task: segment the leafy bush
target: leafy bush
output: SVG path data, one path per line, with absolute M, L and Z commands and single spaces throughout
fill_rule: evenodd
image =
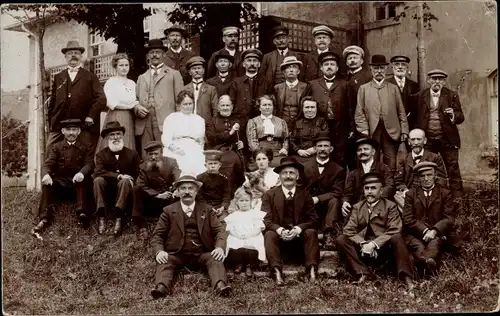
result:
M 27 171 L 28 141 L 28 124 L 17 119 L 11 117 L 10 113 L 7 115 L 2 116 L 1 124 L 2 136 L 2 172 L 10 177 L 14 176 L 19 177 L 25 172 Z

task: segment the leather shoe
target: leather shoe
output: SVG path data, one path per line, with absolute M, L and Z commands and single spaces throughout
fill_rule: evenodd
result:
M 335 240 L 333 236 L 332 232 L 327 232 L 329 233 L 325 233 L 325 239 L 323 248 L 326 250 L 335 250 Z
M 437 265 L 436 261 L 432 258 L 429 258 L 425 260 L 426 267 L 429 272 L 429 274 L 435 274 L 437 269 Z
M 235 275 L 236 274 L 240 274 L 242 271 L 242 266 L 243 265 L 240 264 L 236 265 L 236 266 L 234 270 Z
M 105 231 L 106 227 L 106 222 L 104 218 L 105 217 L 100 217 L 98 221 L 99 222 L 98 229 L 98 233 L 102 235 Z
M 48 225 L 48 220 L 44 218 L 45 219 L 40 220 L 40 221 L 33 229 L 33 231 L 39 233 L 43 231 Z
M 114 228 L 113 233 L 115 236 L 120 234 L 122 227 L 122 220 L 121 218 L 117 218 L 115 224 Z
M 404 279 L 404 281 L 407 286 L 409 291 L 412 291 L 414 289 L 414 285 L 411 277 L 407 276 Z
M 84 213 L 80 213 L 78 216 L 79 221 L 84 229 L 87 229 L 89 227 L 90 221 L 89 216 Z
M 317 274 L 316 267 L 312 266 L 310 267 L 309 276 L 309 281 L 312 283 L 316 282 L 317 276 Z
M 141 228 L 139 231 L 140 238 L 143 240 L 147 240 L 149 237 L 148 229 L 146 228 Z
M 219 296 L 226 297 L 230 295 L 232 290 L 230 286 L 225 283 L 224 281 L 219 281 L 216 285 L 215 291 Z
M 247 264 L 245 272 L 245 275 L 248 277 L 253 277 L 254 275 L 252 268 L 250 264 Z
M 364 274 L 361 274 L 361 275 L 358 280 L 354 282 L 354 284 L 359 285 L 363 284 L 364 283 L 368 280 L 368 275 Z
M 274 272 L 275 282 L 277 286 L 283 286 L 284 284 L 284 282 L 281 271 L 277 268 L 274 268 Z
M 163 283 L 160 283 L 156 285 L 155 290 L 154 288 L 151 292 L 152 297 L 155 299 L 165 297 L 168 295 L 170 295 L 170 291 L 169 290 Z

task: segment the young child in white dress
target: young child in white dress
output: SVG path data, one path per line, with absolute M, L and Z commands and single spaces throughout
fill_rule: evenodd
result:
M 226 224 L 226 230 L 228 233 L 226 254 L 227 252 L 226 262 L 235 266 L 234 272 L 239 275 L 245 267 L 245 274 L 249 277 L 253 276 L 252 268 L 259 264 L 259 261 L 266 261 L 264 242 L 264 238 L 262 232 L 265 227 L 263 221 L 265 213 L 257 209 L 252 209 L 252 193 L 241 186 L 236 192 L 229 208 L 232 213 L 227 216 L 224 220 Z

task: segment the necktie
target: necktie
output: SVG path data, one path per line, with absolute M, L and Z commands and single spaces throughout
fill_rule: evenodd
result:
M 293 193 L 290 191 L 289 190 L 287 200 L 289 200 L 293 199 Z
M 404 87 L 404 85 L 402 81 L 399 81 L 398 84 L 401 91 L 403 91 Z
M 194 82 L 193 80 L 193 83 L 195 87 L 195 91 L 198 91 L 199 89 L 200 84 L 201 86 L 202 81 L 198 82 Z
M 185 212 L 188 217 L 191 217 L 192 213 L 192 212 L 191 208 L 188 207 Z
M 414 162 L 417 162 L 422 159 L 422 155 L 418 155 L 413 158 Z
M 285 55 L 285 51 L 283 50 L 280 51 L 281 56 L 284 56 Z

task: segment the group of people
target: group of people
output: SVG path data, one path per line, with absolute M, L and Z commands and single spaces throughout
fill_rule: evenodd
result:
M 348 269 L 361 283 L 374 275 L 367 266 L 388 261 L 394 263 L 399 278 L 411 286 L 414 278 L 412 255 L 418 266 L 431 273 L 436 271 L 443 246 L 460 244 L 453 231 L 457 197 L 462 197 L 463 190 L 458 163 L 460 141 L 457 125 L 465 121 L 458 95 L 444 86 L 448 74 L 438 69 L 427 72 L 429 88 L 419 92 L 419 85 L 407 77 L 409 57 L 398 55 L 389 59 L 395 76 L 386 78 L 389 63 L 383 55 L 372 55 L 369 69 L 364 67 L 364 50 L 356 45 L 346 47 L 340 57 L 330 46 L 334 31 L 322 24 L 312 30 L 317 49 L 303 56 L 291 50 L 289 30 L 282 26 L 275 28 L 273 41 L 277 49 L 264 55 L 256 48 L 238 52 L 239 28 L 230 26 L 221 29 L 225 48 L 213 53 L 208 62 L 181 47 L 186 31 L 175 25 L 165 30 L 168 47 L 159 39 L 151 39 L 146 47 L 150 68 L 134 82 L 126 77 L 133 61 L 124 53 L 115 54 L 111 62 L 117 74 L 108 79 L 103 89 L 95 75 L 80 66 L 85 49 L 72 40 L 62 49 L 69 66 L 54 77 L 49 108 L 50 131 L 45 162 L 42 169 L 42 191 L 37 224 L 31 232 L 37 236 L 51 223 L 55 197 L 67 197 L 76 191 L 76 216 L 83 227 L 88 227 L 94 214 L 98 217 L 98 234 L 106 233 L 106 213 L 115 215 L 113 234 L 121 234 L 124 220 L 131 215 L 133 226 L 141 240 L 150 238 L 145 216 L 160 216 L 151 238 L 157 264 L 153 297 L 158 298 L 171 293 L 175 270 L 180 266 L 194 264 L 206 266 L 214 289 L 222 296 L 232 292 L 225 275 L 225 264 L 252 277 L 254 267 L 263 262 L 267 263 L 278 285 L 284 285 L 282 269 L 284 257 L 304 263 L 309 280 L 316 281 L 320 259 L 320 232 L 322 248 L 338 250 Z M 343 61 L 349 70 L 345 77 L 337 73 Z M 398 149 L 408 150 L 404 159 L 397 160 Z M 100 114 L 107 106 L 107 115 L 100 129 Z

